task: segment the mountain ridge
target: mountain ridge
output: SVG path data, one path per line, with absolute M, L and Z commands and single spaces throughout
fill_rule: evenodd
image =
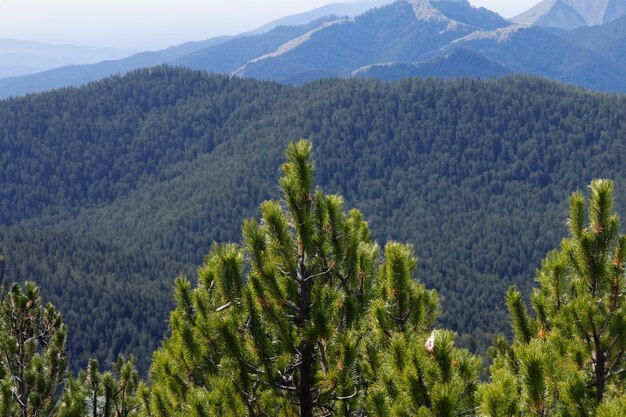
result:
M 409 77 L 433 77 L 444 78 L 469 77 L 481 79 L 498 78 L 512 73 L 513 71 L 486 58 L 468 49 L 458 48 L 447 54 L 428 60 L 416 63 L 410 63 L 396 62 L 371 65 L 360 68 L 352 72 L 352 77 L 369 78 L 376 78 L 386 80 L 397 80 Z
M 464 0 L 402 0 L 389 4 L 384 0 L 367 5 L 381 5 L 356 16 L 344 18 L 326 15 L 305 25 L 276 27 L 269 32 L 217 38 L 183 45 L 156 52 L 140 54 L 121 61 L 112 61 L 93 66 L 67 67 L 31 76 L 0 80 L 0 98 L 41 90 L 85 83 L 113 73 L 123 73 L 137 67 L 165 64 L 207 71 L 293 84 L 299 84 L 329 77 L 351 77 L 362 68 L 375 68 L 382 78 L 394 78 L 400 73 L 418 73 L 404 64 L 417 65 L 440 57 L 438 65 L 430 66 L 429 76 L 437 76 L 434 69 L 441 69 L 441 74 L 452 74 L 456 70 L 444 68 L 446 62 L 453 63 L 445 56 L 458 47 L 474 51 L 473 60 L 467 54 L 463 59 L 473 71 L 461 75 L 474 75 L 480 63 L 486 60 L 509 71 L 537 75 L 601 91 L 626 92 L 626 82 L 623 76 L 626 66 L 621 56 L 626 56 L 626 44 L 619 39 L 609 45 L 612 36 L 606 36 L 593 46 L 568 38 L 567 34 L 535 26 L 515 24 L 484 8 L 476 8 Z M 619 31 L 609 21 L 604 31 Z M 565 4 L 562 0 L 550 0 L 550 5 Z M 387 69 L 395 74 L 384 74 Z M 497 73 L 503 72 L 490 66 Z
M 622 52 L 626 50 L 626 15 L 620 18 L 601 26 L 583 27 L 578 29 L 561 35 L 570 42 L 574 43 L 593 51 L 614 62 L 626 68 L 626 54 Z
M 127 50 L 115 48 L 92 47 L 88 46 L 52 44 L 18 39 L 0 39 L 0 79 L 40 72 L 57 67 L 73 64 L 89 64 L 109 60 L 122 59 L 138 52 L 135 50 Z
M 188 42 L 170 47 L 157 51 L 148 51 L 140 52 L 121 60 L 107 61 L 96 64 L 86 65 L 74 65 L 49 69 L 29 75 L 0 77 L 0 99 L 66 87 L 74 87 L 109 76 L 123 73 L 137 69 L 171 63 L 175 60 L 209 47 L 219 45 L 232 40 L 247 36 L 262 35 L 280 26 L 291 25 L 306 25 L 316 20 L 327 19 L 336 12 L 352 14 L 390 3 L 395 0 L 368 0 L 356 3 L 337 3 L 321 7 L 305 13 L 290 16 L 272 21 L 256 29 L 236 35 L 217 36 L 206 40 Z
M 325 71 L 328 76 L 345 77 L 351 75 L 360 68 L 376 66 L 382 78 L 390 78 L 383 74 L 389 63 L 416 63 L 442 56 L 459 47 L 471 49 L 476 53 L 476 59 L 486 59 L 515 72 L 532 73 L 599 90 L 626 91 L 623 74 L 626 69 L 618 62 L 610 62 L 590 49 L 584 48 L 548 31 L 526 25 L 510 24 L 491 12 L 469 6 L 464 2 L 408 0 L 370 11 L 349 21 L 345 25 L 319 29 L 304 42 L 282 54 L 258 61 L 249 62 L 235 73 L 239 75 L 283 82 L 305 82 L 311 80 L 304 76 L 298 81 L 298 73 L 305 74 L 312 71 Z

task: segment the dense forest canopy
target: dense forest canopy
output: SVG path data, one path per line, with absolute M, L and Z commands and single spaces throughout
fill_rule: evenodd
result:
M 362 210 L 376 241 L 399 240 L 412 244 L 417 258 L 417 273 L 428 287 L 438 289 L 442 312 L 438 323 L 458 332 L 460 344 L 482 352 L 496 332 L 508 330 L 504 299 L 507 287 L 513 282 L 527 295 L 541 259 L 566 231 L 563 219 L 567 217 L 566 196 L 597 178 L 614 178 L 616 200 L 625 198 L 626 158 L 626 97 L 595 93 L 532 77 L 512 77 L 487 81 L 464 79 L 446 81 L 411 79 L 388 83 L 369 80 L 325 80 L 297 87 L 163 67 L 116 76 L 78 89 L 67 89 L 0 102 L 0 250 L 6 258 L 5 281 L 35 279 L 46 297 L 53 300 L 69 326 L 69 349 L 74 368 L 85 367 L 86 358 L 95 355 L 104 365 L 121 352 L 135 352 L 142 373 L 148 368 L 146 359 L 165 333 L 165 320 L 172 305 L 170 289 L 177 274 L 192 276 L 214 242 L 239 242 L 241 218 L 259 214 L 256 208 L 265 199 L 278 197 L 276 182 L 283 150 L 289 141 L 303 136 L 313 141 L 317 181 L 327 192 L 343 194 L 347 205 Z M 135 311 L 133 301 L 146 307 L 145 313 Z M 87 334 L 111 334 L 109 341 Z M 141 335 L 141 341 L 128 339 L 130 334 Z
M 148 368 L 152 351 L 158 347 L 159 335 L 163 335 L 169 307 L 172 302 L 171 291 L 172 279 L 182 272 L 193 273 L 193 268 L 170 259 L 152 256 L 148 253 L 104 243 L 91 237 L 79 237 L 63 232 L 29 229 L 18 226 L 8 227 L 0 226 L 0 242 L 7 266 L 3 281 L 8 285 L 17 277 L 34 281 L 45 290 L 44 299 L 62 308 L 64 321 L 70 325 L 67 336 L 73 370 L 84 367 L 90 357 L 97 356 L 103 365 L 113 363 L 120 352 L 134 353 L 138 360 L 137 366 L 143 373 Z
M 52 303 L 44 304 L 35 283 L 15 284 L 0 291 L 0 414 L 5 416 L 180 417 L 246 416 L 447 417 L 516 417 L 573 416 L 622 417 L 626 411 L 626 235 L 619 233 L 619 217 L 614 211 L 614 182 L 597 178 L 590 183 L 588 199 L 579 191 L 570 197 L 569 233 L 558 248 L 548 253 L 536 275 L 538 285 L 531 293 L 532 316 L 517 287 L 510 286 L 505 297 L 514 338 L 511 344 L 500 334 L 490 348 L 489 381 L 480 382 L 482 358 L 455 346 L 456 332 L 433 327 L 438 313 L 437 292 L 426 288 L 415 275 L 416 262 L 411 245 L 390 241 L 379 247 L 359 209 L 345 210 L 342 196 L 325 194 L 315 183 L 310 141 L 302 140 L 288 144 L 280 181 L 281 198 L 260 204 L 261 219 L 247 218 L 242 225 L 242 244 L 214 244 L 197 274 L 196 284 L 181 276 L 174 285 L 176 305 L 170 316 L 168 335 L 153 356 L 148 380 L 140 381 L 135 358 L 118 357 L 111 371 L 101 372 L 99 362 L 93 359 L 75 377 L 67 370 L 66 327 Z

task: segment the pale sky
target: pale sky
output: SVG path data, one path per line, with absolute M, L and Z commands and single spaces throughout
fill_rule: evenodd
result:
M 281 17 L 310 10 L 329 3 L 352 2 L 356 0 L 133 0 L 0 0 L 0 39 L 24 39 L 56 44 L 67 44 L 139 49 L 159 49 L 193 40 L 200 40 L 224 34 L 235 34 L 250 30 Z M 476 7 L 482 6 L 499 13 L 505 17 L 512 17 L 531 7 L 540 0 L 469 0 Z

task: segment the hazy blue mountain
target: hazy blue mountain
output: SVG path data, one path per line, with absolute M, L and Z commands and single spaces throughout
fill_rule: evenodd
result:
M 603 22 L 609 22 L 617 19 L 621 17 L 626 16 L 626 2 L 623 0 L 610 0 L 608 4 L 603 18 Z
M 59 87 L 82 84 L 109 75 L 165 63 L 170 65 L 296 84 L 329 77 L 373 76 L 378 73 L 383 78 L 398 78 L 400 74 L 444 77 L 459 76 L 491 77 L 510 72 L 539 75 L 593 89 L 622 92 L 626 91 L 626 62 L 626 43 L 623 38 L 623 19 L 592 29 L 594 42 L 584 39 L 587 35 L 570 34 L 563 29 L 512 24 L 488 9 L 473 7 L 467 0 L 400 0 L 394 3 L 371 9 L 360 15 L 349 17 L 326 16 L 326 11 L 345 12 L 358 10 L 344 5 L 335 5 L 306 14 L 276 21 L 269 26 L 278 25 L 268 32 L 216 38 L 205 41 L 189 43 L 161 51 L 138 54 L 123 60 L 105 62 L 95 65 L 66 67 L 34 75 L 0 80 L 0 98 Z M 304 25 L 290 26 L 281 23 L 296 22 L 320 15 L 324 17 Z M 563 9 L 584 16 L 573 8 L 573 1 L 558 0 Z M 619 11 L 620 4 L 602 0 L 603 14 L 611 7 Z M 471 50 L 475 53 L 450 54 L 457 49 Z M 589 19 L 596 18 L 588 9 L 581 9 Z M 359 4 L 362 9 L 380 3 L 372 2 Z
M 34 69 L 33 74 L 20 76 L 7 70 L 6 79 L 0 79 L 0 98 L 15 96 L 69 86 L 77 86 L 115 74 L 121 74 L 135 69 L 149 67 L 169 63 L 173 63 L 178 59 L 206 48 L 210 48 L 244 36 L 262 35 L 280 26 L 290 26 L 305 25 L 309 23 L 331 15 L 346 16 L 353 16 L 375 7 L 391 3 L 394 0 L 366 0 L 366 1 L 348 4 L 342 3 L 327 5 L 309 12 L 286 17 L 269 23 L 255 30 L 238 35 L 230 36 L 221 36 L 201 41 L 189 42 L 162 50 L 156 51 L 141 52 L 124 59 L 108 61 L 90 65 L 77 65 L 67 66 L 55 65 L 59 68 L 38 72 Z M 27 69 L 8 65 L 13 72 Z M 197 68 L 202 66 L 192 63 L 191 67 Z M 88 63 L 85 61 L 78 61 L 73 64 Z M 49 66 L 40 70 L 52 68 Z M 0 64 L 0 78 L 2 69 Z
M 620 18 L 604 25 L 587 27 L 580 28 L 574 31 L 568 32 L 561 35 L 570 41 L 602 55 L 603 57 L 612 61 L 626 68 L 626 15 Z
M 53 45 L 44 43 L 12 39 L 0 39 L 0 78 L 36 73 L 52 68 L 75 64 L 90 64 L 108 60 L 118 60 L 137 52 L 133 50 L 67 45 Z
M 531 73 L 594 89 L 626 92 L 626 82 L 624 67 L 614 63 L 592 51 L 574 44 L 554 34 L 536 27 L 512 26 L 494 31 L 480 31 L 458 40 L 451 44 L 447 49 L 462 48 L 471 49 L 500 64 L 518 73 Z
M 437 57 L 421 63 L 403 63 L 399 62 L 387 64 L 378 64 L 354 70 L 353 77 L 374 78 L 386 80 L 395 80 L 408 77 L 435 77 L 444 78 L 469 77 L 484 79 L 500 77 L 512 73 L 510 69 L 498 64 L 475 52 L 465 49 L 457 49 L 449 54 Z
M 182 56 L 192 53 L 200 49 L 228 41 L 233 36 L 222 36 L 203 41 L 191 42 L 158 51 L 151 51 L 138 53 L 124 59 L 107 61 L 89 65 L 71 65 L 29 75 L 0 79 L 0 98 L 23 95 L 29 93 L 40 92 L 53 89 L 71 86 L 77 86 L 115 74 L 121 74 L 135 69 L 159 65 Z
M 279 26 L 269 32 L 253 36 L 245 36 L 230 40 L 208 48 L 204 48 L 180 58 L 168 61 L 169 64 L 195 69 L 200 69 L 212 72 L 228 73 L 232 72 L 242 65 L 259 56 L 270 53 L 282 45 L 311 31 L 330 21 L 335 21 L 335 17 L 327 17 L 302 26 Z
M 527 11 L 511 19 L 512 22 L 525 25 L 534 25 L 546 27 L 556 27 L 571 30 L 579 27 L 586 26 L 586 21 L 584 17 L 572 7 L 561 0 L 545 0 Z
M 415 67 L 406 63 L 421 63 L 445 55 L 458 48 L 473 50 L 477 54 L 463 57 L 466 65 L 459 66 L 453 60 L 443 59 L 420 70 L 426 75 L 448 77 L 452 74 L 474 76 L 480 76 L 480 60 L 485 59 L 500 67 L 496 73 L 504 70 L 536 74 L 589 88 L 612 91 L 626 91 L 625 67 L 586 47 L 581 46 L 551 32 L 540 28 L 509 24 L 497 15 L 484 9 L 473 8 L 465 1 L 437 1 L 413 0 L 398 2 L 388 6 L 370 11 L 353 19 L 345 19 L 328 22 L 298 39 L 294 39 L 272 52 L 255 58 L 235 70 L 236 74 L 277 81 L 297 83 L 328 76 L 348 77 L 366 67 L 368 76 L 378 74 L 383 78 L 396 78 L 401 74 L 419 74 Z M 455 68 L 444 68 L 447 61 L 450 66 L 457 65 Z M 623 47 L 614 53 L 624 52 Z
M 527 11 L 511 19 L 513 22 L 526 25 L 534 25 L 546 27 L 555 27 L 567 29 L 573 29 L 584 26 L 592 26 L 605 24 L 626 15 L 626 0 L 544 0 Z
M 236 70 L 237 74 L 259 78 L 290 82 L 308 81 L 308 74 L 323 72 L 336 76 L 349 76 L 353 71 L 366 66 L 394 62 L 418 62 L 433 58 L 441 54 L 441 49 L 457 39 L 478 30 L 484 22 L 488 22 L 488 27 L 505 27 L 508 22 L 485 9 L 475 9 L 465 2 L 400 1 L 388 6 L 372 10 L 352 19 L 341 19 L 328 23 L 283 46 L 272 53 L 257 57 Z M 455 15 L 454 20 L 446 15 Z

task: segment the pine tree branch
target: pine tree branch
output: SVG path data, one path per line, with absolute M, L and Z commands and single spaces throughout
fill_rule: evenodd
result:
M 347 277 L 344 275 L 338 272 L 336 272 L 336 273 L 340 280 L 343 288 L 347 295 L 348 294 L 352 294 L 354 292 L 350 290 L 350 286 L 349 286 Z
M 315 407 L 319 408 L 325 411 L 326 414 L 323 414 L 319 417 L 328 417 L 336 415 L 336 409 L 330 404 L 319 403 L 319 394 L 318 396 L 314 402 L 320 404 L 315 404 Z
M 14 370 L 12 362 L 9 357 L 7 352 L 5 350 L 4 354 L 5 358 L 5 361 L 9 367 L 9 370 L 11 374 L 14 378 L 17 378 L 17 376 Z
M 328 375 L 328 364 L 326 354 L 326 348 L 324 343 L 320 340 L 319 342 L 318 340 L 318 347 L 320 351 L 322 372 L 323 371 L 325 375 Z
M 287 386 L 280 383 L 274 381 L 270 381 L 270 384 L 274 387 L 283 390 L 291 392 L 296 392 L 299 390 L 294 386 Z
M 593 348 L 593 344 L 591 339 L 587 333 L 587 332 L 576 312 L 573 312 L 574 322 L 575 320 L 576 325 L 581 333 L 582 333 L 585 340 L 587 344 L 588 349 L 591 351 Z
M 611 351 L 615 345 L 619 340 L 619 335 L 616 335 L 613 339 L 609 344 L 609 345 L 606 350 L 606 351 L 609 355 Z M 623 354 L 623 351 L 620 353 Z
M 48 332 L 43 332 L 43 333 L 36 335 L 34 335 L 24 340 L 23 343 L 26 344 L 34 340 L 39 340 L 42 345 L 43 347 L 47 347 L 48 343 L 45 339 L 46 336 L 49 336 Z M 41 339 L 39 338 L 43 339 L 45 340 L 40 340 Z
M 291 364 L 286 370 L 288 373 L 292 373 L 302 365 L 302 361 L 300 360 L 296 362 Z
M 416 300 L 411 300 L 410 303 L 410 307 L 406 314 L 400 317 L 394 317 L 394 319 L 399 326 L 401 327 L 405 324 L 409 317 L 411 315 L 416 303 Z
M 594 271 L 596 267 L 598 255 L 598 238 L 594 239 L 594 253 L 592 257 L 592 261 L 591 270 Z M 592 273 L 591 281 L 591 285 L 592 297 L 595 299 L 598 280 L 594 273 L 593 275 Z
M 474 381 L 470 383 L 469 383 L 463 392 L 462 396 L 465 396 L 471 394 L 475 389 L 478 384 L 478 381 Z
M 259 375 L 265 375 L 266 373 L 266 372 L 254 366 L 247 362 L 242 363 L 253 373 Z
M 230 301 L 225 304 L 219 307 L 214 311 L 216 312 L 220 312 L 230 307 L 232 303 Z
M 295 275 L 296 271 L 295 266 L 291 264 L 290 259 L 289 253 L 287 251 L 284 245 L 279 245 L 280 249 L 280 253 L 282 257 L 284 262 L 286 263 L 289 270 L 288 276 L 289 275 Z M 283 268 L 278 267 L 281 269 Z
M 316 278 L 327 274 L 331 272 L 333 266 L 331 265 L 327 270 L 313 275 L 309 275 L 308 277 L 304 279 L 304 282 L 312 280 Z
M 288 271 L 284 269 L 279 265 L 276 266 L 276 267 L 279 272 L 283 275 L 286 276 L 290 276 L 288 277 L 295 275 L 295 271 Z
M 284 300 L 284 304 L 285 304 L 297 313 L 301 312 L 300 311 L 300 307 L 298 306 L 293 302 L 289 300 Z
M 624 373 L 626 373 L 626 368 L 623 368 L 619 370 L 614 372 L 609 372 L 607 375 L 607 379 L 608 379 L 615 376 L 620 375 Z
M 357 396 L 357 395 L 359 391 L 355 386 L 355 392 L 347 396 L 333 396 L 333 399 L 341 401 L 343 401 L 351 399 Z
M 606 329 L 613 315 L 613 312 L 611 311 L 608 312 L 610 313 L 606 315 L 602 326 L 601 327 L 599 331 L 599 334 L 602 335 Z
M 257 400 L 256 396 L 248 393 L 243 387 L 236 383 L 234 383 L 235 388 L 237 388 L 237 392 L 239 392 L 247 408 L 249 413 L 249 417 L 256 417 L 256 413 L 254 409 L 254 404 Z M 255 389 L 253 386 L 253 390 Z
M 17 387 L 13 387 L 11 391 L 16 401 L 20 404 L 21 408 L 25 408 L 27 405 L 22 401 L 21 397 L 18 393 Z
M 480 406 L 467 410 L 461 411 L 459 415 L 462 416 L 474 416 L 479 415 L 478 412 L 481 408 Z
M 609 366 L 609 368 L 605 377 L 607 380 L 614 375 L 624 372 L 626 369 L 622 369 L 618 371 L 614 372 L 613 372 L 615 368 L 622 364 L 622 359 L 624 356 L 624 350 L 621 350 L 617 356 L 616 357 L 613 364 Z

